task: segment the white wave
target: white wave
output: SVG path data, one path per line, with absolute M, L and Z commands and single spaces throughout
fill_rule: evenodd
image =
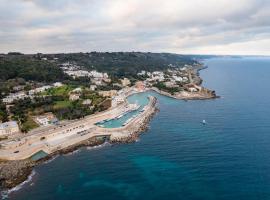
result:
M 51 162 L 56 159 L 59 155 L 55 155 L 57 156 L 54 156 L 50 159 L 44 162 L 43 164 L 47 164 Z
M 91 150 L 101 148 L 106 146 L 110 146 L 112 145 L 108 142 L 105 142 L 102 144 L 90 147 L 85 148 L 88 150 Z
M 78 150 L 75 150 L 66 154 L 63 155 L 65 156 L 69 156 L 80 152 L 80 149 L 76 149 Z
M 9 194 L 13 192 L 15 192 L 19 190 L 26 184 L 31 182 L 36 173 L 36 172 L 37 171 L 33 170 L 26 180 L 15 187 L 11 189 L 4 191 L 1 192 L 1 198 L 3 199 L 7 199 Z M 31 186 L 33 185 L 32 183 Z

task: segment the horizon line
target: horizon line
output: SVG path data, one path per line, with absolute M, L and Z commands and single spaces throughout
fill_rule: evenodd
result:
M 93 52 L 102 53 L 141 53 L 150 53 L 163 54 L 161 53 L 168 54 L 173 54 L 191 56 L 224 56 L 222 57 L 231 56 L 235 56 L 244 57 L 242 56 L 251 57 L 270 57 L 270 53 L 269 55 L 257 54 L 207 54 L 201 53 L 203 54 L 185 53 L 166 52 L 160 52 L 142 51 L 86 51 L 68 52 L 60 52 L 46 53 L 42 52 L 30 53 L 26 53 L 19 51 L 10 51 L 5 53 L 1 52 L 0 51 L 0 55 L 7 55 L 10 53 L 20 53 L 24 55 L 28 55 L 43 54 L 47 55 L 62 54 L 69 54 L 84 53 L 82 54 L 91 53 L 95 53 Z

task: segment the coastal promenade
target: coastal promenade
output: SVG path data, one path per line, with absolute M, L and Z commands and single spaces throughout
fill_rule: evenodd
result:
M 144 126 L 145 118 L 149 117 L 154 111 L 156 101 L 154 97 L 150 97 L 150 100 L 147 106 L 145 106 L 144 111 L 129 121 L 125 126 L 114 128 L 105 128 L 95 125 L 99 122 L 115 119 L 130 110 L 127 101 L 126 102 L 102 112 L 91 115 L 78 120 L 66 121 L 58 125 L 51 125 L 47 127 L 36 129 L 24 135 L 19 135 L 7 140 L 0 142 L 0 160 L 22 160 L 30 157 L 41 151 L 46 154 L 52 154 L 58 151 L 62 150 L 80 143 L 91 138 L 104 136 L 108 137 L 113 141 L 124 140 L 137 132 Z M 207 99 L 216 98 L 215 94 L 208 90 L 200 87 L 204 89 L 197 93 L 183 91 L 172 95 L 171 94 L 153 87 L 145 90 L 152 90 L 158 93 L 172 98 L 185 100 L 200 99 Z M 125 93 L 125 97 L 129 96 L 137 92 L 131 89 Z
M 22 137 L 6 141 L 1 142 L 0 159 L 5 160 L 21 160 L 26 159 L 41 151 L 47 154 L 51 154 L 77 144 L 94 137 L 107 136 L 113 140 L 126 138 L 135 133 L 141 128 L 145 119 L 151 115 L 155 106 L 156 99 L 153 97 L 149 97 L 149 103 L 145 107 L 143 111 L 135 117 L 128 123 L 124 126 L 119 128 L 105 128 L 99 127 L 95 124 L 101 121 L 113 119 L 127 111 L 127 104 L 125 103 L 120 105 L 116 107 L 103 112 L 88 116 L 82 119 L 73 121 L 72 122 L 57 126 L 52 126 L 38 131 L 34 131 Z

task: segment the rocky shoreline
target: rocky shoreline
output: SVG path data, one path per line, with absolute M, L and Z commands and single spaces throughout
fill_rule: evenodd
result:
M 36 166 L 54 158 L 55 156 L 60 155 L 64 155 L 75 151 L 83 147 L 92 147 L 100 145 L 104 143 L 108 138 L 104 137 L 100 138 L 93 137 L 89 139 L 55 152 L 37 161 L 33 161 L 30 159 L 11 161 L 0 161 L 0 192 L 9 190 L 13 188 L 27 180 L 27 179 L 31 174 L 35 166 Z M 133 128 L 129 135 L 120 139 L 113 138 L 109 142 L 113 144 L 128 143 L 134 142 L 139 138 L 140 134 L 148 129 L 148 125 L 150 121 L 154 115 L 158 110 L 156 106 L 156 98 L 154 101 L 154 106 L 151 110 L 146 116 L 143 120 L 141 126 L 135 126 L 134 130 Z
M 9 161 L 0 161 L 0 191 L 8 190 L 13 188 L 25 181 L 29 177 L 32 172 L 34 168 L 34 167 L 47 161 L 54 158 L 55 156 L 60 155 L 64 155 L 77 150 L 83 147 L 91 147 L 103 144 L 104 140 L 99 139 L 95 138 L 91 138 L 75 145 L 69 147 L 58 151 L 43 158 L 37 161 L 33 161 L 30 159 L 21 160 Z
M 132 131 L 132 133 L 127 137 L 119 138 L 115 138 L 111 140 L 111 143 L 116 144 L 125 143 L 129 143 L 136 142 L 140 135 L 144 132 L 146 132 L 149 128 L 149 123 L 150 121 L 159 110 L 157 107 L 154 107 L 153 112 L 150 113 L 143 121 L 143 125 L 141 126 L 139 126 L 139 128 Z
M 199 75 L 199 71 L 203 70 L 207 68 L 208 67 L 204 65 L 200 65 L 199 67 L 193 69 L 194 76 L 192 81 L 193 82 L 189 84 L 193 86 L 191 87 L 195 87 L 198 91 L 196 92 L 184 91 L 178 92 L 174 94 L 170 94 L 170 93 L 159 89 L 155 87 L 148 88 L 150 89 L 148 90 L 152 90 L 162 95 L 176 99 L 183 100 L 206 100 L 220 98 L 220 96 L 216 95 L 215 91 L 213 90 L 211 90 L 201 86 L 203 81 L 201 77 Z
M 208 95 L 200 94 L 193 94 L 189 93 L 185 94 L 179 94 L 181 93 L 173 95 L 167 92 L 160 90 L 156 88 L 152 87 L 153 88 L 148 89 L 154 91 L 162 95 L 172 98 L 180 100 L 206 100 L 220 98 L 220 96 L 217 96 L 215 93 L 211 94 L 209 93 Z M 191 95 L 186 95 L 189 94 Z
M 0 172 L 1 170 L 0 179 L 0 191 L 1 191 L 13 188 L 14 187 L 25 181 L 31 173 L 33 169 L 33 167 L 37 164 L 29 159 L 26 160 L 10 161 L 1 161 L 0 164 Z

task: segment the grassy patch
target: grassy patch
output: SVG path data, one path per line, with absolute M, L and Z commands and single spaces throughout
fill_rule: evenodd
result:
M 28 132 L 28 131 L 38 127 L 40 126 L 30 117 L 27 117 L 27 121 L 26 121 L 23 123 L 21 128 L 23 132 L 24 131 L 25 133 L 25 131 Z
M 72 104 L 72 102 L 67 100 L 63 101 L 56 101 L 53 107 L 54 109 L 58 109 L 70 107 Z
M 67 85 L 66 85 L 59 87 L 55 88 L 51 88 L 44 92 L 43 95 L 59 96 L 67 96 L 71 90 L 72 91 L 74 88 L 74 87 Z
M 102 97 L 97 97 L 92 99 L 92 104 L 94 105 L 98 105 L 104 101 L 106 99 Z
M 83 94 L 82 98 L 85 99 L 91 99 L 92 101 L 92 105 L 97 105 L 104 101 L 105 99 L 105 98 L 100 96 L 96 93 L 90 92 L 91 93 L 87 93 Z

